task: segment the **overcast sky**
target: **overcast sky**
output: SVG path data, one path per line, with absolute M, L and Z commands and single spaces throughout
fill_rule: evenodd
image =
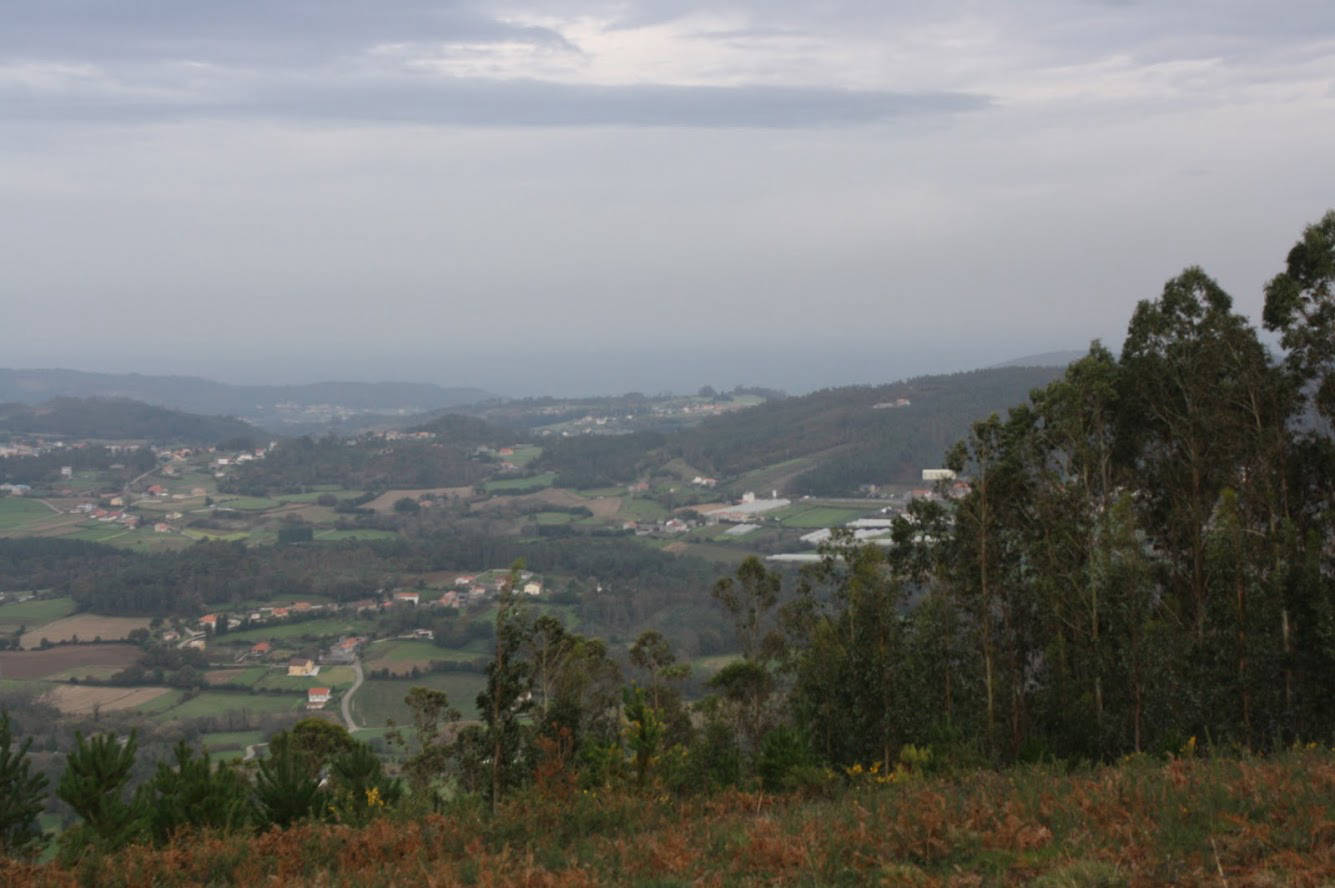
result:
M 1028 353 L 1120 342 L 1132 308 L 1188 264 L 1201 264 L 1256 318 L 1262 288 L 1306 225 L 1335 205 L 1335 2 L 1253 2 L 1012 2 L 553 0 L 544 3 L 284 0 L 2 0 L 0 33 L 0 366 L 189 373 L 240 382 L 395 378 L 479 386 L 507 394 L 682 390 L 749 382 L 798 390 L 990 364 Z

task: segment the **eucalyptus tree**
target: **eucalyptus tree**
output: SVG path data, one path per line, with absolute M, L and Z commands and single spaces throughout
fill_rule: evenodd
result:
M 805 571 L 794 603 L 785 609 L 785 624 L 789 633 L 793 684 L 790 696 L 792 714 L 814 751 L 827 760 L 845 765 L 880 760 L 889 768 L 901 744 L 919 739 L 909 734 L 909 679 L 904 670 L 905 602 L 904 583 L 892 572 L 885 550 L 877 544 L 857 544 L 848 531 L 838 531 L 822 549 L 823 559 Z
M 1306 228 L 1302 237 L 1289 252 L 1285 269 L 1266 285 L 1263 320 L 1267 329 L 1281 333 L 1281 343 L 1287 351 L 1286 366 L 1304 383 L 1312 386 L 1311 392 L 1314 409 L 1329 422 L 1335 422 L 1335 210 L 1329 212 L 1318 222 Z
M 1269 358 L 1246 319 L 1232 311 L 1232 298 L 1199 268 L 1192 267 L 1168 282 L 1158 300 L 1140 302 L 1133 316 L 1121 356 L 1122 388 L 1127 409 L 1123 416 L 1138 440 L 1136 471 L 1149 515 L 1145 524 L 1166 559 L 1166 589 L 1184 625 L 1190 627 L 1198 641 L 1204 641 L 1210 589 L 1206 580 L 1206 529 L 1222 489 L 1237 486 L 1248 458 L 1249 389 L 1270 373 Z
M 947 466 L 970 477 L 970 490 L 955 502 L 952 512 L 954 521 L 943 565 L 976 632 L 982 665 L 986 741 L 992 753 L 1016 756 L 1025 740 L 1028 718 L 1026 692 L 1037 636 L 1033 622 L 1034 596 L 1030 594 L 1036 562 L 1026 553 L 1026 536 L 1034 519 L 1033 471 L 1036 414 L 1024 405 L 1011 410 L 1005 422 L 995 414 L 973 425 L 968 437 L 947 454 Z M 998 721 L 1004 710 L 1009 736 L 1003 750 L 998 734 Z
M 726 710 L 734 724 L 744 760 L 752 760 L 764 733 L 777 721 L 772 706 L 777 688 L 777 668 L 785 653 L 783 636 L 774 623 L 772 612 L 778 601 L 782 579 L 778 573 L 767 569 L 758 557 L 750 556 L 739 565 L 733 576 L 720 579 L 713 587 L 713 596 L 732 617 L 742 656 L 724 667 L 709 680 L 708 686 L 718 692 L 722 706 L 716 705 L 714 711 Z
M 691 675 L 690 663 L 679 662 L 667 638 L 656 630 L 644 630 L 627 651 L 630 664 L 648 678 L 646 690 L 650 704 L 665 724 L 665 744 L 689 744 L 691 737 L 691 724 L 689 714 L 684 704 L 680 684 Z
M 531 687 L 531 665 L 520 655 L 526 636 L 526 627 L 515 592 L 523 566 L 522 561 L 515 561 L 500 591 L 495 620 L 495 650 L 486 671 L 486 684 L 477 697 L 477 708 L 482 722 L 479 732 L 460 733 L 460 742 L 482 746 L 474 754 L 460 756 L 466 760 L 476 761 L 482 749 L 488 775 L 489 797 L 493 816 L 497 811 L 501 794 L 523 780 L 524 719 L 533 702 Z
M 1335 595 L 1331 595 L 1335 566 L 1330 539 L 1335 533 L 1335 347 L 1335 211 L 1308 227 L 1287 256 L 1285 269 L 1266 285 L 1263 320 L 1267 329 L 1280 333 L 1285 354 L 1282 367 L 1302 393 L 1305 412 L 1295 432 L 1294 453 L 1286 477 L 1290 486 L 1292 526 L 1288 529 L 1289 575 L 1285 584 L 1282 613 L 1283 677 L 1287 733 L 1294 735 L 1319 733 L 1335 724 L 1335 702 L 1328 690 L 1335 677 Z
M 1050 729 L 1065 735 L 1068 742 L 1098 749 L 1105 727 L 1105 601 L 1092 577 L 1091 556 L 1100 544 L 1099 525 L 1112 489 L 1116 366 L 1107 351 L 1096 345 L 1088 356 L 1070 366 L 1062 378 L 1030 396 L 1036 420 L 1029 467 L 1033 520 L 1028 522 L 1026 548 L 1033 564 L 1031 592 L 1037 596 L 1043 626 L 1045 719 Z M 1097 739 L 1091 745 L 1083 739 L 1090 725 Z
M 412 715 L 413 727 L 413 745 L 403 765 L 402 770 L 413 792 L 435 804 L 439 798 L 435 791 L 437 783 L 449 773 L 456 749 L 450 732 L 462 717 L 461 711 L 451 705 L 447 694 L 439 690 L 418 686 L 410 689 L 404 700 Z M 396 727 L 386 737 L 401 748 L 407 747 L 407 739 Z

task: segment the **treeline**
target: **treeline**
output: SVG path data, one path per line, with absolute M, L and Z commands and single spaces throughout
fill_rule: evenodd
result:
M 271 737 L 268 754 L 251 773 L 234 763 L 212 761 L 208 752 L 197 752 L 182 740 L 169 757 L 153 763 L 151 777 L 135 786 L 136 773 L 142 770 L 136 731 L 123 738 L 112 733 L 77 734 L 57 782 L 34 770 L 29 755 L 32 739 L 16 744 L 8 714 L 0 715 L 0 785 L 7 791 L 0 815 L 0 855 L 34 858 L 50 840 L 37 819 L 48 803 L 48 791 L 72 813 L 73 823 L 57 837 L 57 856 L 64 865 L 95 864 L 104 856 L 133 844 L 165 844 L 183 830 L 210 829 L 225 833 L 283 828 L 316 816 L 347 824 L 366 824 L 402 796 L 402 783 L 385 775 L 381 761 L 367 744 L 354 741 L 343 727 L 309 717 Z
M 637 475 L 651 466 L 651 453 L 667 443 L 668 437 L 659 432 L 638 432 L 624 435 L 583 435 L 566 438 L 543 438 L 543 451 L 533 468 L 540 470 L 552 470 L 557 472 L 557 483 L 564 487 L 587 489 L 612 486 L 635 480 Z
M 469 448 L 431 441 L 403 440 L 388 442 L 377 440 L 345 440 L 331 435 L 316 439 L 304 436 L 282 442 L 268 453 L 265 459 L 242 464 L 218 484 L 220 491 L 245 495 L 264 496 L 273 493 L 299 493 L 314 489 L 319 485 L 335 483 L 348 488 L 367 490 L 467 486 L 482 480 L 493 472 L 487 464 L 470 458 Z
M 1335 530 L 1335 212 L 1307 230 L 1265 292 L 1264 327 L 1279 336 L 1285 352 L 1276 360 L 1218 285 L 1197 267 L 1188 270 L 1135 310 L 1119 360 L 1097 345 L 1062 377 L 1010 411 L 975 424 L 947 461 L 971 479 L 971 493 L 951 505 L 919 504 L 895 529 L 897 545 L 886 557 L 855 551 L 825 566 L 835 591 L 812 599 L 800 641 L 799 712 L 809 712 L 812 737 L 826 754 L 849 758 L 946 733 L 978 739 L 988 754 L 1006 759 L 1044 754 L 1102 759 L 1132 751 L 1174 748 L 1188 741 L 1264 749 L 1303 739 L 1330 740 L 1335 729 L 1335 567 L 1331 546 Z M 906 621 L 896 611 L 916 583 L 924 596 Z M 844 722 L 876 715 L 862 735 Z M 867 685 L 867 699 L 847 697 L 860 681 Z
M 62 478 L 60 470 L 67 465 L 75 470 L 106 470 L 116 464 L 124 467 L 121 480 L 128 480 L 152 468 L 156 463 L 156 456 L 148 448 L 138 448 L 130 452 L 114 452 L 104 446 L 66 448 L 37 455 L 0 457 L 0 482 L 23 483 L 35 485 L 66 486 L 73 483 Z
M 534 571 L 574 578 L 580 619 L 593 631 L 622 636 L 643 625 L 660 625 L 686 650 L 714 653 L 726 644 L 726 635 L 705 594 L 717 568 L 700 558 L 676 556 L 625 538 L 584 538 L 534 541 L 450 531 L 422 539 L 285 545 L 249 548 L 240 542 L 205 541 L 175 552 L 137 553 L 95 543 L 43 538 L 0 539 L 0 588 L 20 589 L 41 588 L 72 596 L 81 610 L 111 615 L 192 616 L 242 601 L 321 596 L 344 602 L 370 597 L 379 589 L 395 586 L 398 576 L 444 570 L 473 570 L 503 566 L 523 557 Z
M 398 559 L 391 546 L 379 549 L 361 546 L 287 546 L 249 549 L 240 543 L 205 541 L 175 552 L 139 553 L 88 542 L 43 538 L 0 539 L 0 586 L 7 588 L 48 588 L 73 597 L 80 609 L 110 615 L 193 616 L 214 605 L 279 595 L 304 596 L 318 594 L 349 600 L 364 597 L 398 567 L 411 570 L 417 563 L 410 558 Z
M 215 444 L 221 441 L 240 438 L 253 439 L 260 433 L 254 426 L 233 417 L 206 416 L 159 407 L 123 398 L 83 398 L 59 397 L 37 406 L 14 403 L 0 405 L 0 430 L 12 433 L 38 433 L 80 438 L 135 439 L 196 444 Z
M 516 443 L 526 438 L 525 433 L 477 417 L 454 413 L 450 413 L 407 429 L 411 432 L 430 432 L 435 434 L 440 442 L 460 447 L 474 448 L 481 446 L 496 448 Z

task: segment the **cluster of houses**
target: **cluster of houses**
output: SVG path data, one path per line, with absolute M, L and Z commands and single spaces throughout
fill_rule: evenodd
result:
M 248 623 L 259 624 L 327 611 L 351 610 L 357 613 L 376 612 L 390 606 L 460 607 L 484 601 L 499 593 L 508 581 L 508 572 L 494 571 L 488 579 L 474 575 L 461 575 L 454 580 L 453 587 L 445 590 L 439 598 L 423 603 L 421 590 L 408 589 L 395 591 L 386 598 L 382 589 L 381 597 L 362 599 L 345 604 L 296 601 L 286 605 L 262 606 L 241 615 L 204 614 L 197 620 L 197 632 L 214 634 L 223 620 L 228 630 L 239 628 Z M 516 592 L 536 598 L 544 592 L 543 580 L 531 572 L 521 572 Z M 365 640 L 353 638 L 344 640 L 355 655 L 356 646 Z M 338 660 L 337 645 L 332 654 Z M 350 663 L 354 656 L 344 660 Z
M 127 512 L 122 508 L 103 508 L 91 503 L 81 503 L 71 510 L 71 513 L 82 514 L 93 520 L 110 523 L 119 523 L 131 528 L 137 527 L 141 519 L 136 515 Z M 120 497 L 113 497 L 107 501 L 110 507 L 124 506 L 124 499 Z

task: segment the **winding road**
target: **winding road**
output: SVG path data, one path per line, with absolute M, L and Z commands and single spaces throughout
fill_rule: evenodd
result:
M 341 713 L 349 732 L 354 732 L 360 729 L 353 720 L 350 707 L 352 697 L 364 682 L 364 674 L 360 660 L 356 660 L 352 664 L 355 672 L 356 678 L 353 684 L 341 698 Z

